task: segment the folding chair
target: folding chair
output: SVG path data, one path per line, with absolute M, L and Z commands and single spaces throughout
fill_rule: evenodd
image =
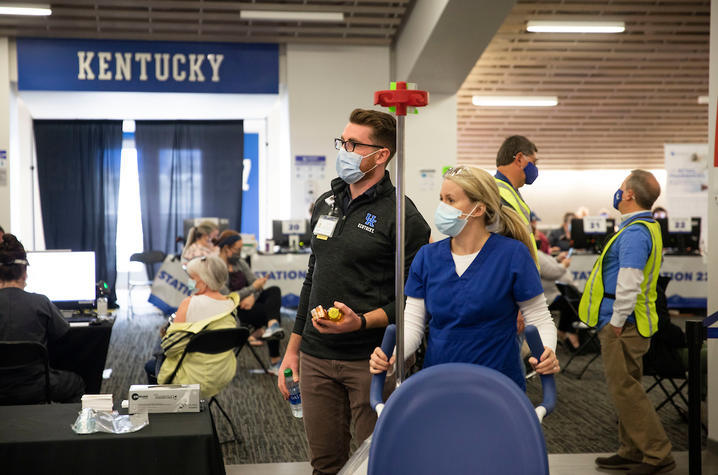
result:
M 154 276 L 154 264 L 162 263 L 167 255 L 161 251 L 148 251 L 150 252 L 137 253 L 130 255 L 130 262 L 139 262 L 145 265 L 145 267 L 147 274 L 147 280 L 129 280 L 128 285 L 128 298 L 130 315 L 133 315 L 132 294 L 133 288 L 141 286 L 150 287 L 152 284 Z
M 167 380 L 169 384 L 172 384 L 177 372 L 181 366 L 186 354 L 193 353 L 218 354 L 234 350 L 236 355 L 249 338 L 250 331 L 245 327 L 238 328 L 234 328 L 214 330 L 205 330 L 196 334 L 191 338 L 173 372 Z M 211 414 L 211 407 L 213 403 L 218 407 L 225 419 L 229 422 L 234 438 L 219 442 L 223 443 L 237 441 L 241 441 L 237 434 L 234 424 L 214 395 L 210 400 L 208 406 Z
M 578 330 L 586 330 L 589 336 L 571 355 L 567 362 L 563 366 L 561 372 L 576 376 L 577 379 L 581 379 L 584 374 L 589 367 L 600 355 L 600 351 L 596 352 L 577 374 L 569 372 L 568 368 L 576 357 L 586 354 L 592 348 L 600 348 L 598 336 L 598 332 L 594 329 L 587 327 L 579 320 L 578 313 L 578 309 L 582 293 L 573 285 L 560 282 L 555 283 L 567 305 L 564 307 L 571 311 L 576 320 L 578 325 L 574 324 L 574 327 Z
M 45 384 L 44 397 L 44 401 L 41 399 L 36 402 L 20 401 L 12 402 L 11 400 L 8 404 L 51 403 L 51 392 L 49 374 L 49 361 L 47 349 L 43 344 L 35 341 L 2 341 L 0 344 L 0 372 L 11 374 L 21 374 L 24 370 L 28 370 L 41 364 L 44 368 L 44 380 Z

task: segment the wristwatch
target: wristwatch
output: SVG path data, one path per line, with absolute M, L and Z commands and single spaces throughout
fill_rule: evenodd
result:
M 367 322 L 364 314 L 363 313 L 359 313 L 358 316 L 361 320 L 361 323 L 360 330 L 362 330 L 366 329 Z

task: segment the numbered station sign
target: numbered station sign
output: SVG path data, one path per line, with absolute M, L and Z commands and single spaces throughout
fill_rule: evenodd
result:
M 306 230 L 306 220 L 284 220 L 282 223 L 282 234 L 293 235 L 291 234 L 301 235 L 305 234 Z
M 583 230 L 585 234 L 601 234 L 606 233 L 607 227 L 606 222 L 606 218 L 601 216 L 597 217 L 590 217 L 588 216 L 583 218 Z
M 692 229 L 692 222 L 690 217 L 668 217 L 668 229 L 669 233 L 691 233 Z

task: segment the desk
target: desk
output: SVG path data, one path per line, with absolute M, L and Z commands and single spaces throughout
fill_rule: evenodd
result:
M 98 325 L 92 325 L 84 327 L 72 327 L 61 339 L 49 343 L 48 347 L 50 367 L 55 369 L 71 371 L 76 373 L 82 377 L 85 383 L 85 393 L 96 394 L 101 392 L 102 375 L 104 368 L 110 340 L 113 322 L 109 321 Z
M 137 432 L 128 434 L 116 434 L 100 433 L 81 435 L 75 434 L 69 426 L 76 420 L 81 404 L 53 404 L 45 405 L 0 407 L 0 469 L 3 474 L 49 474 L 53 473 L 79 475 L 100 473 L 130 475 L 155 474 L 225 474 L 224 465 L 212 418 L 208 410 L 198 413 L 168 414 L 149 414 L 149 425 Z
M 661 276 L 672 277 L 666 292 L 669 308 L 706 308 L 708 288 L 708 280 L 707 263 L 702 256 L 665 255 L 661 269 Z M 593 254 L 574 254 L 571 260 L 570 270 L 578 289 L 583 290 L 593 265 L 599 255 Z

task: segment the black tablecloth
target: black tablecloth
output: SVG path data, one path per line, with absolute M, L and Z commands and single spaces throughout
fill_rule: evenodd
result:
M 75 434 L 71 428 L 81 408 L 81 404 L 54 404 L 46 405 L 0 407 L 0 474 L 40 474 L 49 473 L 78 475 L 89 474 L 114 474 L 131 475 L 154 474 L 225 474 L 223 460 L 211 414 L 208 409 L 198 413 L 164 414 L 149 414 L 149 425 L 137 432 L 126 434 L 99 433 L 83 435 Z
M 51 342 L 48 346 L 50 366 L 55 369 L 66 370 L 74 372 L 81 376 L 85 383 L 85 393 L 92 394 L 98 394 L 101 390 L 102 377 L 109 345 L 113 322 L 103 322 L 102 324 L 79 327 L 73 327 L 60 339 L 55 342 Z

